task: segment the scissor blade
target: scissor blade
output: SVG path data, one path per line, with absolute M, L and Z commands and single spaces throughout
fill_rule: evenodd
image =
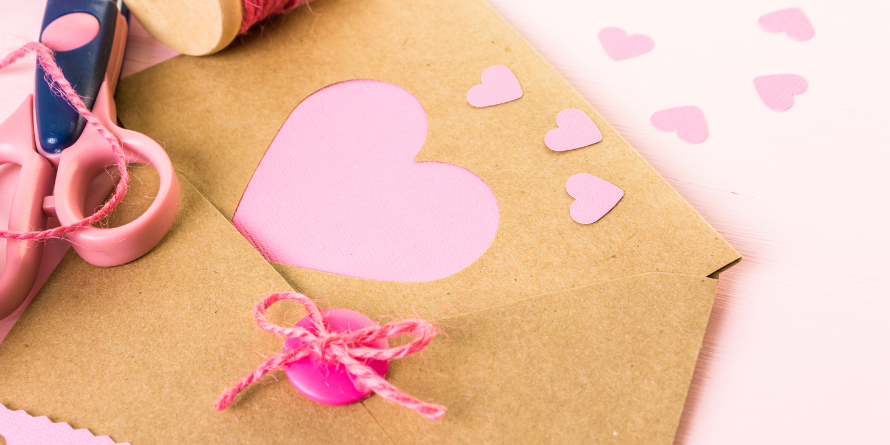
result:
M 123 0 L 117 0 L 116 5 L 119 11 L 124 17 L 127 21 L 129 24 L 130 15 L 129 10 L 127 6 Z M 111 0 L 109 1 L 113 1 L 115 0 Z

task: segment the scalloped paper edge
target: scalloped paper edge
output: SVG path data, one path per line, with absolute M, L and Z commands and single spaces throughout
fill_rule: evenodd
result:
M 46 444 L 63 445 L 119 445 L 108 436 L 96 436 L 86 429 L 74 429 L 68 423 L 62 422 L 55 423 L 45 416 L 34 417 L 21 410 L 13 411 L 0 404 L 0 434 L 6 441 L 6 445 L 42 445 Z M 122 445 L 130 445 L 128 442 Z

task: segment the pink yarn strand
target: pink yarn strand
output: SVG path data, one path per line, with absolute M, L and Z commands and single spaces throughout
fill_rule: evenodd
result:
M 390 323 L 383 326 L 374 326 L 347 333 L 330 332 L 317 308 L 315 302 L 302 294 L 288 292 L 269 295 L 258 304 L 253 311 L 255 320 L 260 328 L 277 335 L 302 340 L 303 346 L 272 355 L 252 372 L 224 391 L 213 406 L 220 412 L 232 404 L 236 395 L 245 388 L 258 381 L 267 373 L 286 367 L 290 363 L 310 357 L 317 360 L 343 365 L 354 378 L 357 385 L 370 390 L 382 397 L 412 410 L 431 420 L 441 420 L 447 409 L 443 406 L 424 402 L 400 391 L 358 359 L 394 360 L 423 350 L 437 333 L 436 327 L 422 320 L 404 320 Z M 289 328 L 276 325 L 267 321 L 265 315 L 269 307 L 281 300 L 295 301 L 303 305 L 312 321 L 315 332 L 298 326 Z M 406 345 L 385 349 L 372 348 L 363 345 L 379 339 L 392 338 L 401 334 L 414 335 L 414 339 Z
M 38 62 L 46 74 L 46 78 L 52 90 L 65 99 L 86 121 L 90 123 L 109 144 L 115 157 L 117 166 L 121 176 L 114 194 L 109 201 L 105 203 L 101 209 L 92 215 L 74 223 L 49 230 L 29 232 L 0 231 L 0 238 L 23 240 L 44 240 L 63 236 L 106 219 L 124 198 L 128 190 L 130 178 L 127 168 L 127 161 L 121 145 L 117 138 L 94 117 L 81 98 L 66 79 L 54 59 L 52 50 L 38 42 L 29 42 L 6 56 L 0 63 L 0 71 L 31 52 L 36 52 Z
M 239 31 L 239 35 L 245 33 L 253 26 L 271 16 L 288 12 L 304 4 L 308 4 L 310 0 L 243 0 L 242 19 L 242 23 Z

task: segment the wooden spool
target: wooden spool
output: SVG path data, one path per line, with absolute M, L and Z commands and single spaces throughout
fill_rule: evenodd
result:
M 221 50 L 234 40 L 242 23 L 242 0 L 127 0 L 127 5 L 133 14 L 149 33 L 171 48 L 181 53 L 195 56 L 211 54 Z

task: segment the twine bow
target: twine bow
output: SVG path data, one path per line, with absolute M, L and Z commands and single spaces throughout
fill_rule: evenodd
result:
M 342 365 L 353 376 L 358 387 L 369 389 L 380 396 L 417 412 L 430 420 L 440 420 L 447 409 L 443 406 L 424 402 L 400 391 L 359 360 L 366 359 L 389 361 L 402 358 L 423 350 L 438 332 L 433 325 L 422 320 L 413 319 L 397 321 L 381 326 L 373 326 L 351 332 L 330 332 L 314 301 L 302 294 L 287 292 L 270 294 L 254 308 L 254 318 L 259 328 L 277 335 L 301 340 L 303 345 L 271 356 L 252 372 L 238 381 L 218 398 L 214 405 L 220 412 L 229 406 L 240 391 L 259 380 L 270 371 L 282 369 L 290 363 L 309 358 L 322 362 Z M 301 303 L 308 313 L 315 331 L 297 326 L 288 328 L 276 325 L 267 321 L 265 315 L 269 307 L 280 300 L 289 300 Z M 364 346 L 377 340 L 392 338 L 403 334 L 414 335 L 414 339 L 407 344 L 393 348 L 381 349 Z

